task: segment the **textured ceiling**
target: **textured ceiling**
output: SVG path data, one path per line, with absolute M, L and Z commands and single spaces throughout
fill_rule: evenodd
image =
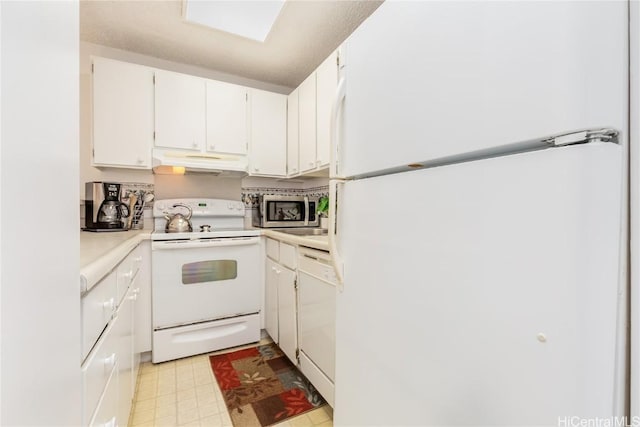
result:
M 220 31 L 185 22 L 182 17 L 182 1 L 146 1 L 142 0 L 94 1 L 82 0 L 80 4 L 80 38 L 84 41 L 186 64 L 198 66 L 256 80 L 295 88 L 308 75 L 380 5 L 381 1 L 321 1 L 287 0 L 265 42 L 261 43 Z

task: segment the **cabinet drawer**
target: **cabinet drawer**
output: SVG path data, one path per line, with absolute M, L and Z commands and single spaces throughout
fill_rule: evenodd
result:
M 96 285 L 82 298 L 81 304 L 82 358 L 83 362 L 94 345 L 115 311 L 116 305 L 116 286 L 117 279 L 116 272 L 112 272 L 103 279 Z
M 124 297 L 132 281 L 140 266 L 141 258 L 137 260 L 139 254 L 136 247 L 118 266 L 117 269 L 117 304 L 119 305 Z
M 284 266 L 294 270 L 296 269 L 296 247 L 286 243 L 280 242 L 280 257 L 279 262 Z
M 88 425 L 91 427 L 116 427 L 120 425 L 124 426 L 127 425 L 127 420 L 122 421 L 117 419 L 117 408 L 118 404 L 117 385 L 117 375 L 115 370 L 108 380 L 108 381 L 94 414 Z
M 83 426 L 88 424 L 98 405 L 100 398 L 104 391 L 116 365 L 117 359 L 117 335 L 114 331 L 114 325 L 118 323 L 116 318 L 106 330 L 98 342 L 81 368 L 82 374 L 83 399 L 82 408 Z
M 268 257 L 275 261 L 279 261 L 280 251 L 280 247 L 279 249 L 280 242 L 276 240 L 267 237 L 266 242 L 266 252 Z

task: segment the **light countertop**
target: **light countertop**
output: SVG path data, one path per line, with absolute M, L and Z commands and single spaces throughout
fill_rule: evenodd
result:
M 116 267 L 121 260 L 143 240 L 150 239 L 151 229 L 131 230 L 120 232 L 90 232 L 82 231 L 80 235 L 80 274 L 81 292 L 86 292 L 97 283 L 114 268 Z
M 292 235 L 274 230 L 264 229 L 262 234 L 268 237 L 281 241 L 301 246 L 304 246 L 325 251 L 329 251 L 328 235 L 312 235 L 308 236 Z

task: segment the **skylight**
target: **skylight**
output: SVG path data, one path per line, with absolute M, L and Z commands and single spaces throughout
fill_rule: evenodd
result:
M 185 0 L 185 9 L 184 16 L 185 20 L 262 42 L 264 42 L 281 10 L 284 4 L 284 0 L 273 0 L 251 1 L 238 0 L 234 1 L 200 0 Z

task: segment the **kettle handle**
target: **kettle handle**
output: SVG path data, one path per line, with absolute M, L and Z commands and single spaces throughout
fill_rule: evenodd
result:
M 174 203 L 173 208 L 179 207 L 183 207 L 187 209 L 188 211 L 188 213 L 186 217 L 185 218 L 186 220 L 190 220 L 192 216 L 192 209 L 188 206 L 184 204 L 175 204 Z

